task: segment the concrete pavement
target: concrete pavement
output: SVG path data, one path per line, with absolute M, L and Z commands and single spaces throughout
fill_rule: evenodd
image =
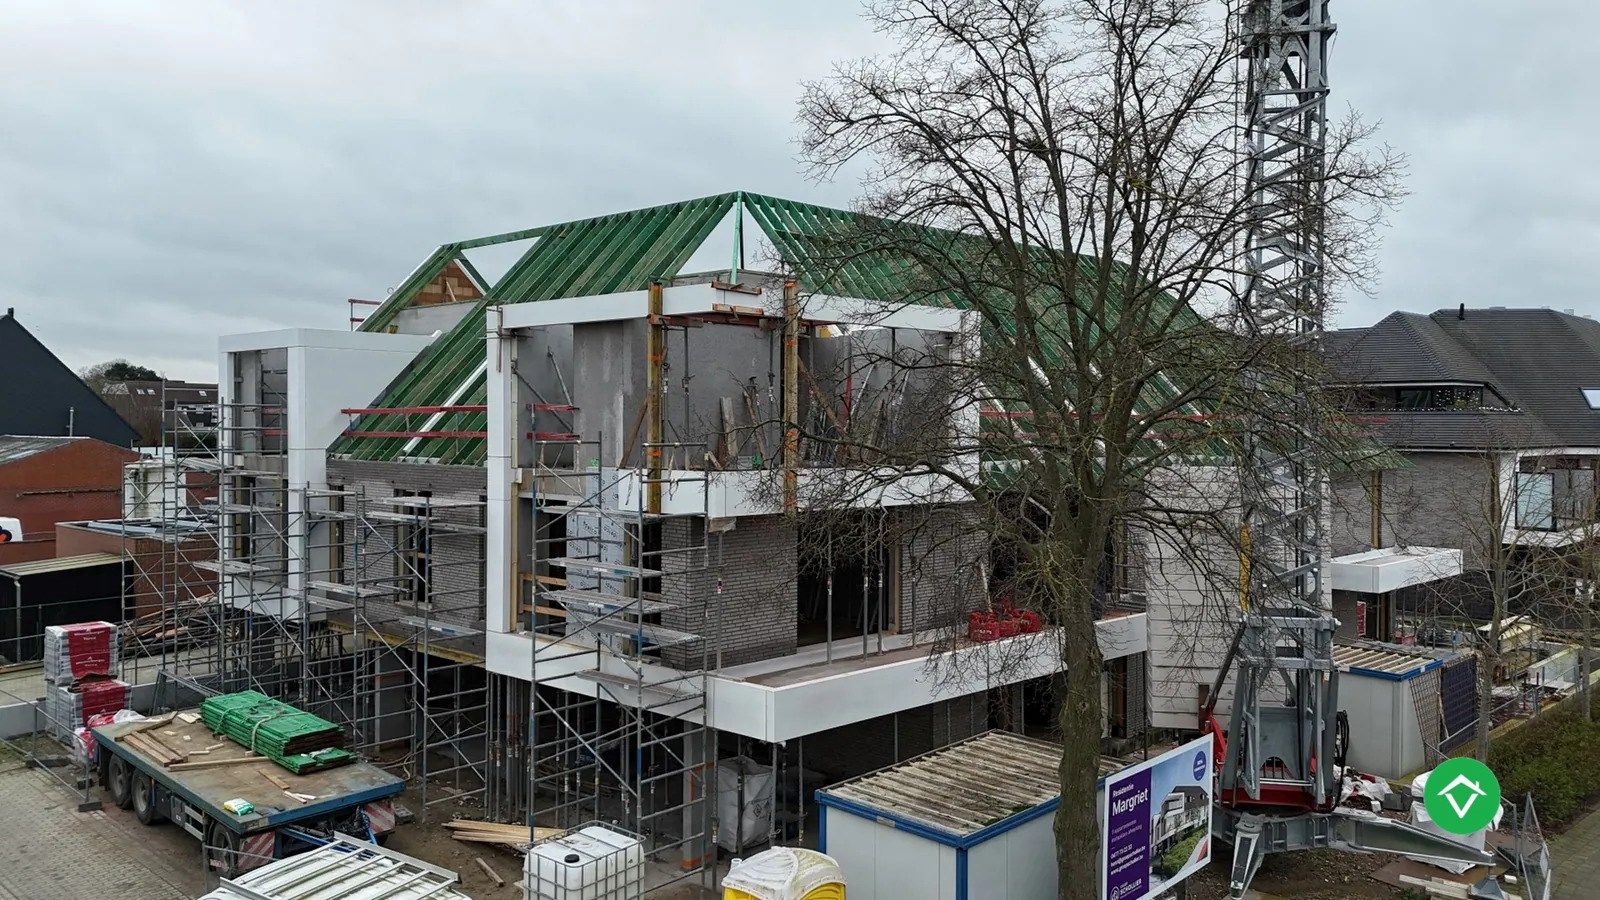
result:
M 69 793 L 43 773 L 29 769 L 6 751 L 0 749 L 0 900 L 77 900 L 84 897 L 115 897 L 130 900 L 187 900 L 204 893 L 204 875 L 199 863 L 199 844 L 170 825 L 142 826 L 133 815 L 108 804 L 103 811 L 78 813 L 78 797 Z
M 1571 828 L 1551 841 L 1552 862 L 1555 872 L 1552 900 L 1586 900 L 1596 896 L 1597 887 L 1600 883 L 1600 810 L 1593 810 Z

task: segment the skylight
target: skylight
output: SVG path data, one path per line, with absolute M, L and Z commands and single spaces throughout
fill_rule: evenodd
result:
M 1581 390 L 1584 398 L 1589 408 L 1593 409 L 1600 410 L 1600 388 L 1582 388 Z

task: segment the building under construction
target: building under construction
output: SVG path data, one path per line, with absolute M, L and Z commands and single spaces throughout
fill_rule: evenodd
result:
M 1048 685 L 1059 664 L 1053 641 L 1032 634 L 968 641 L 967 614 L 986 607 L 1000 573 L 965 494 L 933 475 L 897 476 L 868 491 L 829 491 L 830 473 L 871 470 L 874 460 L 840 451 L 852 435 L 915 441 L 918 429 L 978 428 L 978 403 L 954 402 L 931 364 L 976 351 L 975 320 L 937 297 L 907 304 L 909 259 L 838 260 L 828 240 L 853 223 L 850 213 L 745 193 L 729 194 L 443 245 L 378 305 L 353 300 L 352 331 L 298 329 L 223 337 L 219 345 L 219 405 L 167 404 L 166 455 L 132 470 L 125 530 L 145 538 L 126 605 L 131 651 L 162 673 L 163 691 L 262 690 L 344 725 L 352 749 L 412 780 L 419 810 L 563 827 L 600 819 L 641 835 L 652 859 L 649 888 L 702 874 L 717 850 L 806 839 L 810 790 L 990 729 L 1052 726 Z M 1108 738 L 1136 739 L 1144 729 L 1146 629 L 1138 586 L 1115 572 L 1101 598 Z M 497 278 L 472 261 L 486 250 L 516 258 Z M 746 269 L 747 243 L 762 271 Z

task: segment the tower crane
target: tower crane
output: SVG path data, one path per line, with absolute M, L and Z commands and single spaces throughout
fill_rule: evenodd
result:
M 1201 721 L 1226 744 L 1217 778 L 1214 834 L 1234 847 L 1230 885 L 1231 897 L 1242 898 L 1266 853 L 1318 848 L 1394 852 L 1451 862 L 1492 864 L 1494 856 L 1398 821 L 1340 807 L 1348 727 L 1338 711 L 1338 674 L 1333 658 L 1334 619 L 1324 598 L 1324 506 L 1328 474 L 1318 455 L 1318 385 L 1308 367 L 1297 384 L 1264 392 L 1282 405 L 1261 415 L 1241 464 L 1243 586 L 1240 621 Z M 1323 221 L 1329 50 L 1335 31 L 1327 0 L 1241 0 L 1237 14 L 1245 89 L 1244 163 L 1252 216 L 1245 240 L 1246 280 L 1238 311 L 1241 327 L 1253 336 L 1312 352 L 1325 324 Z M 1211 712 L 1230 669 L 1236 673 L 1232 710 L 1225 734 Z M 1478 885 L 1474 896 L 1499 896 L 1493 883 Z

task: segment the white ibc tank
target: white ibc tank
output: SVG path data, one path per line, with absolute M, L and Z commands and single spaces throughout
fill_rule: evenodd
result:
M 530 900 L 631 900 L 640 894 L 643 882 L 643 854 L 640 840 L 630 834 L 601 825 L 591 825 L 533 845 L 526 856 L 524 889 L 531 890 Z

